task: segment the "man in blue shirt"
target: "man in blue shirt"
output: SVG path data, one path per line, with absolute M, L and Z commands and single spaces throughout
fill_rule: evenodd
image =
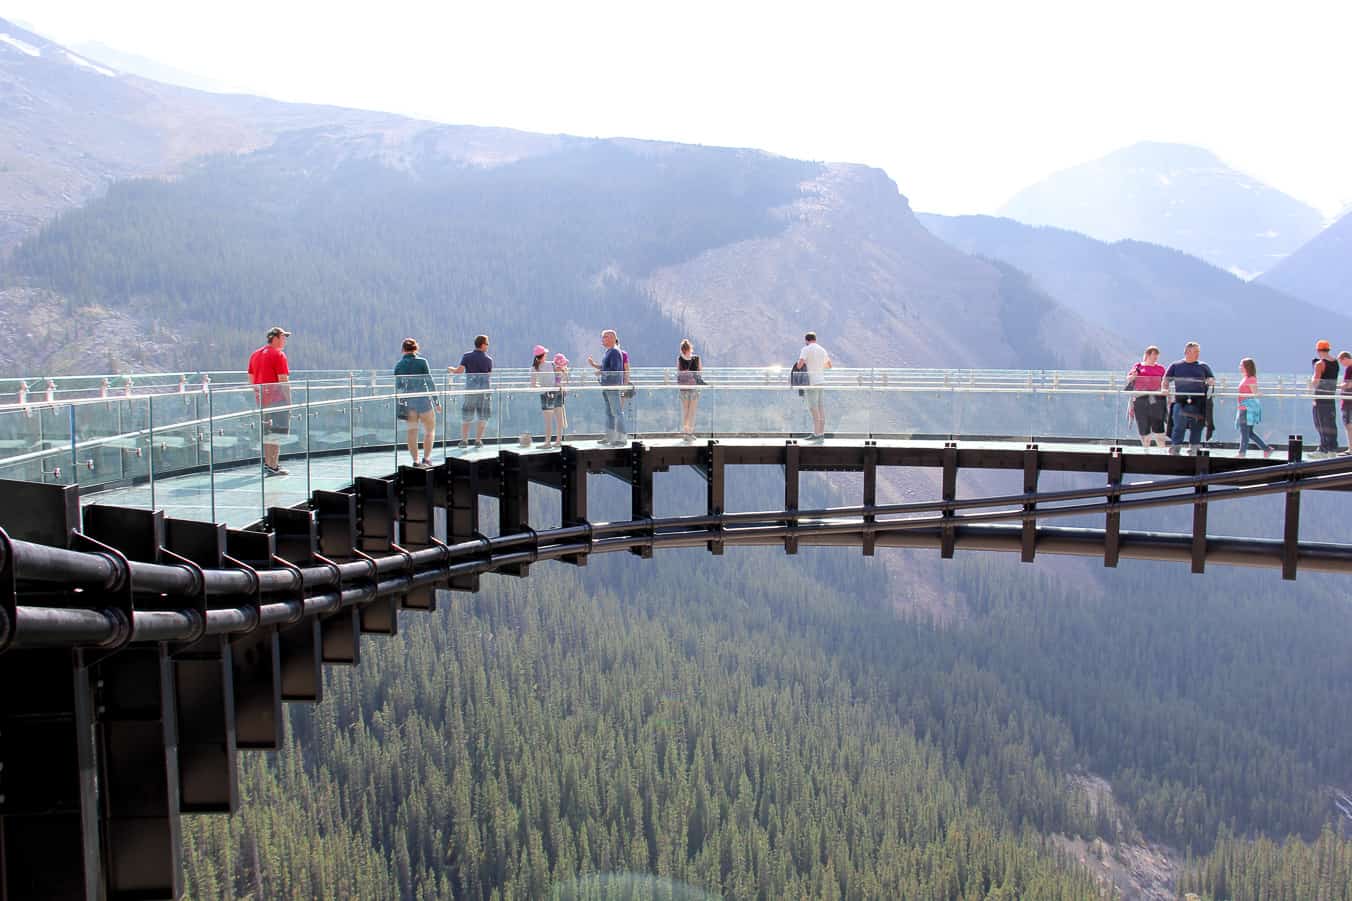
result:
M 490 376 L 493 366 L 493 359 L 486 353 L 490 342 L 486 335 L 477 335 L 474 340 L 475 349 L 463 355 L 459 365 L 452 370 L 453 374 L 468 373 L 465 386 L 467 390 L 462 407 L 462 436 L 458 446 L 467 447 L 471 422 L 477 420 L 476 447 L 482 447 L 487 421 L 492 416 L 492 400 L 490 390 Z
M 597 363 L 593 357 L 589 355 L 586 361 L 599 372 L 602 386 L 621 386 L 624 382 L 624 358 L 617 345 L 617 335 L 614 330 L 608 329 L 601 334 L 601 340 L 605 350 L 601 362 Z M 602 392 L 606 408 L 607 432 L 605 439 L 600 443 L 617 446 L 625 444 L 627 440 L 621 394 L 622 390 L 606 390 Z
M 1214 383 L 1214 374 L 1208 364 L 1199 361 L 1200 345 L 1196 342 L 1187 342 L 1184 359 L 1170 364 L 1164 376 L 1164 387 L 1173 387 L 1174 399 L 1172 410 L 1173 425 L 1170 437 L 1170 453 L 1178 454 L 1186 431 L 1189 435 L 1190 452 L 1195 453 L 1201 443 L 1205 420 L 1206 400 L 1210 388 Z

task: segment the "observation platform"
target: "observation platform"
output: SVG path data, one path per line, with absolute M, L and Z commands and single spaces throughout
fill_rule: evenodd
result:
M 869 556 L 880 547 L 1008 552 L 1029 563 L 1047 554 L 1175 561 L 1200 574 L 1213 564 L 1270 567 L 1289 580 L 1304 572 L 1352 573 L 1352 542 L 1314 542 L 1301 537 L 1301 495 L 1352 489 L 1352 457 L 1305 460 L 1312 396 L 1274 379 L 1263 397 L 1266 433 L 1282 440 L 1271 457 L 1234 447 L 1234 394 L 1223 382 L 1210 400 L 1217 434 L 1194 454 L 1142 449 L 1126 413 L 1130 397 L 1114 374 L 833 370 L 821 388 L 828 435 L 811 440 L 805 400 L 781 369 L 708 371 L 702 388 L 680 387 L 669 370 L 635 370 L 632 398 L 579 373 L 566 386 L 568 426 L 562 447 L 542 447 L 541 392 L 521 369 L 500 372 L 486 393 L 445 377 L 430 396 L 441 408 L 432 468 L 411 467 L 393 382 L 376 374 L 299 373 L 289 387 L 290 429 L 275 437 L 287 475 L 266 474 L 262 439 L 278 407 L 262 408 L 238 374 L 148 377 L 118 389 L 101 379 L 15 389 L 0 407 L 0 685 L 25 687 L 0 693 L 0 897 L 177 897 L 181 890 L 178 820 L 183 813 L 231 813 L 239 806 L 236 751 L 280 747 L 283 701 L 318 702 L 324 664 L 357 664 L 363 635 L 395 633 L 401 612 L 434 610 L 438 590 L 475 591 L 487 572 L 522 577 L 547 560 L 584 566 L 592 555 L 700 547 L 717 556 L 731 546 L 850 546 Z M 1282 507 L 1275 538 L 1219 535 L 1209 528 L 1209 512 L 1262 498 Z M 760 511 L 727 510 L 728 482 L 753 465 L 782 474 L 782 504 Z M 859 496 L 840 506 L 812 509 L 800 503 L 803 472 L 857 472 Z M 673 514 L 656 509 L 655 479 L 679 467 L 698 474 L 704 497 L 682 499 L 699 511 Z M 625 486 L 629 510 L 615 522 L 593 520 L 588 487 L 593 475 Z M 937 498 L 878 504 L 879 480 L 924 470 Z M 1122 516 L 1181 509 L 1190 528 L 1172 532 L 1123 529 Z M 959 473 L 1014 477 L 1019 488 L 986 496 L 959 495 Z M 458 446 L 462 409 L 492 406 L 483 446 Z M 600 442 L 621 399 L 628 427 L 624 442 Z M 696 405 L 693 433 L 679 433 L 684 393 Z M 558 502 L 547 525 L 533 497 L 543 490 Z M 1079 474 L 1070 488 L 1040 485 L 1047 473 Z M 497 524 L 482 522 L 481 498 L 495 499 Z

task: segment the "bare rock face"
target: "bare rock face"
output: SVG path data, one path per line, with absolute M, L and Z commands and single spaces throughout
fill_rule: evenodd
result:
M 92 306 L 73 308 L 63 298 L 47 290 L 20 287 L 0 288 L 0 377 L 58 376 L 71 373 L 87 374 L 180 368 L 187 361 L 173 334 L 157 327 L 147 328 L 139 318 L 127 312 Z
M 682 264 L 658 270 L 643 283 L 653 299 L 672 319 L 695 323 L 709 358 L 732 364 L 796 359 L 802 333 L 811 328 L 838 362 L 854 366 L 1019 368 L 1060 365 L 1076 367 L 1117 360 L 1125 351 L 1117 341 L 1042 295 L 1018 273 L 966 255 L 938 240 L 921 225 L 894 184 L 882 171 L 858 165 L 831 164 L 815 179 L 803 184 L 800 199 L 778 211 L 788 225 L 782 233 L 716 248 Z

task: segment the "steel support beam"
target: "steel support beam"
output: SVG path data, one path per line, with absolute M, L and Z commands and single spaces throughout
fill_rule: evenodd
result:
M 784 497 L 784 511 L 789 512 L 798 512 L 800 500 L 800 473 L 801 449 L 796 440 L 790 439 L 785 442 L 784 453 L 784 476 L 785 480 Z M 790 534 L 784 540 L 785 553 L 793 555 L 798 554 L 798 542 L 795 534 L 799 526 L 795 519 L 789 523 Z
M 279 631 L 276 626 L 262 626 L 231 639 L 233 689 L 235 701 L 235 734 L 237 748 L 276 750 L 282 743 L 282 674 Z M 227 563 L 253 574 L 257 583 L 256 569 L 270 567 L 276 555 L 275 535 L 269 532 L 227 529 L 226 537 Z M 254 594 L 237 600 L 253 609 L 256 618 L 262 596 L 255 590 Z
M 653 462 L 641 442 L 635 441 L 630 447 L 631 521 L 638 523 L 652 520 L 654 513 L 654 473 Z M 649 545 L 641 545 L 630 549 L 631 553 L 643 559 L 651 559 L 653 548 Z
M 1028 444 L 1025 449 L 1023 460 L 1023 494 L 1030 495 L 1037 493 L 1039 471 L 1038 444 Z M 1021 562 L 1031 563 L 1035 560 L 1037 525 L 1035 517 L 1023 520 L 1022 531 Z M 1024 512 L 1031 513 L 1036 511 L 1036 502 L 1028 502 L 1023 505 Z
M 176 708 L 178 719 L 180 811 L 187 813 L 234 813 L 239 807 L 236 744 L 232 645 L 225 636 L 209 635 L 174 652 Z M 166 547 L 204 569 L 225 569 L 226 531 L 224 525 L 171 519 L 166 521 Z
M 1285 495 L 1284 514 L 1282 577 L 1285 580 L 1295 580 L 1298 567 L 1300 519 L 1300 497 L 1298 477 L 1293 473 L 1290 477 L 1291 487 Z M 1303 456 L 1303 439 L 1301 435 L 1290 435 L 1288 441 L 1288 462 L 1301 460 Z
M 448 489 L 448 502 L 447 511 L 449 543 L 454 544 L 480 537 L 479 514 L 479 461 L 451 458 L 446 463 L 450 471 Z M 477 592 L 480 586 L 479 574 L 453 576 L 449 581 L 449 588 L 462 591 Z
M 322 700 L 323 620 L 319 617 L 302 617 L 297 621 L 279 628 L 279 645 L 282 669 L 282 697 L 284 701 L 317 703 Z M 294 568 L 314 562 L 318 547 L 318 532 L 313 512 L 307 509 L 271 508 L 267 518 L 276 539 L 276 553 L 270 565 L 277 568 Z M 355 662 L 357 655 L 354 641 L 352 647 L 341 647 L 335 642 L 335 657 Z M 303 601 L 304 592 L 298 587 L 288 600 Z
M 1114 568 L 1118 565 L 1120 553 L 1120 531 L 1121 513 L 1114 510 L 1107 513 L 1105 517 L 1104 550 L 1104 566 Z M 1118 447 L 1109 448 L 1107 464 L 1107 481 L 1109 486 L 1115 487 L 1122 485 L 1123 469 L 1122 449 Z M 1111 503 L 1115 503 L 1121 499 L 1120 492 L 1107 494 L 1107 500 Z
M 529 478 L 525 459 L 521 454 L 504 450 L 499 452 L 498 481 L 499 515 L 499 535 L 516 534 L 530 529 Z M 502 567 L 499 572 L 506 575 L 525 577 L 529 575 L 529 563 L 517 563 Z
M 357 499 L 357 551 L 359 556 L 369 559 L 368 555 L 389 553 L 397 544 L 399 539 L 397 522 L 398 504 L 394 482 L 389 479 L 357 478 L 355 492 Z M 379 597 L 357 609 L 360 632 L 390 635 L 397 634 L 397 614 L 401 600 L 399 596 Z M 377 581 L 373 570 L 370 581 Z
M 569 444 L 560 449 L 561 471 L 561 526 L 588 525 L 588 503 L 587 498 L 588 472 L 577 449 Z M 586 566 L 588 558 L 587 554 L 575 554 L 562 557 L 563 562 L 579 566 Z
M 1208 486 L 1199 484 L 1195 489 L 1196 500 L 1193 507 L 1192 550 L 1191 571 L 1195 574 L 1204 573 L 1207 548 L 1207 515 L 1208 509 L 1206 501 Z M 1197 449 L 1195 459 L 1195 474 L 1201 476 L 1210 473 L 1210 452 L 1205 449 Z
M 943 449 L 942 460 L 942 475 L 941 496 L 944 501 L 956 500 L 957 467 L 958 452 L 956 442 L 946 442 Z M 955 542 L 955 534 L 952 526 L 945 526 L 941 533 L 941 559 L 950 559 L 954 556 Z M 955 518 L 952 510 L 943 513 L 944 518 Z
M 724 514 L 725 494 L 725 448 L 718 441 L 710 439 L 705 452 L 704 467 L 707 473 L 707 514 L 711 516 L 720 516 Z M 717 556 L 724 554 L 724 542 L 719 539 L 708 541 L 707 546 L 710 553 Z

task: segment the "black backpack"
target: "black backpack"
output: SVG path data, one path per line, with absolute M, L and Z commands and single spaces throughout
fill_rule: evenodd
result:
M 803 396 L 805 391 L 799 386 L 805 386 L 810 384 L 809 376 L 806 364 L 800 360 L 793 365 L 790 374 L 790 384 L 799 388 L 798 395 Z

